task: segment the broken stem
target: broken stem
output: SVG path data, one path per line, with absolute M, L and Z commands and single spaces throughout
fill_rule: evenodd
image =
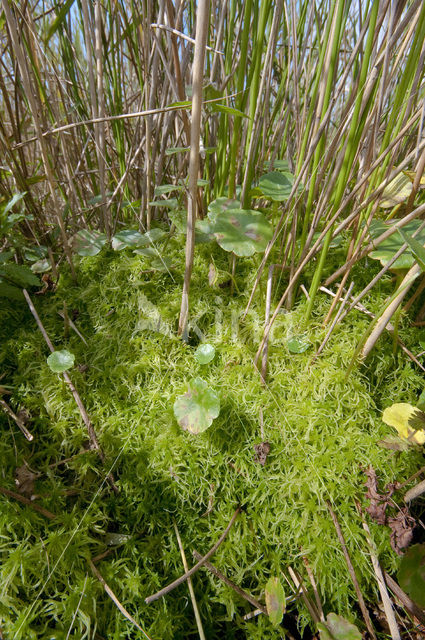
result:
M 82 401 L 67 372 L 65 370 L 62 375 L 70 390 L 78 407 L 83 420 L 86 426 L 88 432 L 91 448 L 96 451 L 102 463 L 104 463 L 105 459 L 104 453 L 100 446 L 95 432 L 93 426 Z M 55 351 L 54 347 L 44 327 L 28 293 L 24 288 L 23 293 L 32 314 L 49 349 L 52 353 Z M 115 493 L 118 493 L 118 489 L 115 484 L 112 474 L 108 474 L 108 480 L 111 487 Z
M 150 596 L 145 599 L 146 604 L 149 604 L 158 599 L 166 595 L 180 585 L 197 572 L 204 563 L 210 559 L 222 543 L 228 534 L 233 524 L 241 510 L 241 506 L 238 506 L 225 530 L 219 539 L 206 555 L 195 565 L 191 569 L 174 581 L 156 593 Z

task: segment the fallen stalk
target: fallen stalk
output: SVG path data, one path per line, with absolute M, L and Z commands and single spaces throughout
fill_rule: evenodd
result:
M 252 596 L 237 585 L 218 570 L 215 566 L 208 562 L 204 560 L 204 567 L 210 571 L 214 575 L 231 588 L 240 596 L 247 601 L 257 609 L 263 613 L 267 615 L 267 608 Z M 202 560 L 202 555 L 194 549 L 193 551 L 193 556 L 197 561 Z
M 195 565 L 191 569 L 174 581 L 156 593 L 150 596 L 145 599 L 146 604 L 149 604 L 166 595 L 184 582 L 198 571 L 203 566 L 205 562 L 209 560 L 217 550 L 227 536 L 232 526 L 240 512 L 242 507 L 238 506 L 225 530 L 219 539 L 206 555 Z
M 360 311 L 373 319 L 377 318 L 374 314 L 364 307 L 360 302 L 356 302 L 357 298 L 356 300 L 352 295 L 351 298 L 353 301 L 349 308 L 346 311 L 344 317 L 353 308 Z M 415 356 L 405 345 L 397 335 L 397 342 L 400 347 L 406 354 L 421 370 L 425 371 L 425 368 Z M 337 295 L 335 293 L 323 286 L 318 289 L 333 297 Z M 389 322 L 385 328 L 392 336 L 394 332 L 394 326 Z
M 67 372 L 66 371 L 62 373 L 63 377 L 71 392 L 75 400 L 83 420 L 87 428 L 91 448 L 96 451 L 102 463 L 106 462 L 103 450 L 101 448 L 92 424 L 82 401 Z M 29 295 L 27 291 L 24 288 L 23 293 L 32 314 L 49 349 L 52 353 L 55 351 L 54 347 L 41 321 Z M 118 489 L 115 484 L 112 474 L 108 473 L 108 482 L 115 493 L 118 493 Z
M 51 520 L 55 519 L 57 516 L 43 507 L 40 506 L 33 501 L 17 493 L 2 487 L 0 487 L 0 493 L 4 495 L 12 498 L 18 501 L 27 506 L 29 506 L 47 518 Z
M 415 604 L 387 572 L 384 574 L 385 580 L 389 588 L 407 610 L 407 611 L 424 625 L 425 625 L 425 615 L 423 610 Z
M 200 640 L 206 640 L 200 615 L 195 595 L 191 578 L 189 577 L 187 581 L 195 617 L 198 629 Z M 185 553 L 177 526 L 178 525 L 174 522 L 174 527 L 179 548 L 184 568 L 186 572 L 189 570 Z
M 118 599 L 116 595 L 108 585 L 96 567 L 91 559 L 87 559 L 91 570 L 96 577 L 102 585 L 105 591 L 126 619 L 130 621 L 144 636 L 148 640 L 152 640 L 143 629 L 131 615 L 124 607 Z
M 6 414 L 8 414 L 15 422 L 25 437 L 29 441 L 33 441 L 33 436 L 28 430 L 25 426 L 23 422 L 12 410 L 9 406 L 4 400 L 0 398 L 0 405 Z
M 326 503 L 333 522 L 343 553 L 356 593 L 359 605 L 367 628 L 372 638 L 376 639 L 376 635 L 372 623 L 371 619 L 364 600 L 350 556 L 348 552 L 345 540 L 338 519 L 329 502 Z
M 401 640 L 400 634 L 396 620 L 391 600 L 388 593 L 384 577 L 374 546 L 369 528 L 365 520 L 364 519 L 360 504 L 356 502 L 357 509 L 362 519 L 363 527 L 366 533 L 366 538 L 373 567 L 378 585 L 385 614 L 391 634 L 392 640 Z

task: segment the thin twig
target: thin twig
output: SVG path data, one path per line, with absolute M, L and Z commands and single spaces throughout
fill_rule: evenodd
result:
M 263 412 L 261 406 L 259 410 L 260 426 L 260 432 L 262 441 L 264 441 L 264 427 Z
M 401 339 L 397 335 L 397 342 L 400 347 L 403 351 L 421 370 L 425 372 L 425 368 L 417 358 L 405 345 Z M 357 303 L 351 305 L 350 308 L 346 310 L 346 315 L 353 307 L 373 319 L 377 317 L 371 312 L 359 302 L 355 302 Z M 320 290 L 333 297 L 337 296 L 334 292 L 321 285 Z M 394 326 L 390 322 L 386 325 L 385 329 L 392 335 L 394 334 Z M 352 295 L 350 299 L 355 300 Z
M 267 282 L 266 298 L 265 321 L 265 326 L 267 327 L 269 320 L 271 308 L 272 290 L 273 277 L 274 269 L 277 268 L 284 270 L 288 269 L 288 267 L 283 265 L 277 264 L 273 264 L 269 266 Z M 267 335 L 264 344 L 262 356 L 261 375 L 261 379 L 264 385 L 266 379 L 267 371 L 268 349 L 269 339 L 269 335 Z
M 414 602 L 408 596 L 388 573 L 385 572 L 384 576 L 387 584 L 389 588 L 399 600 L 402 604 L 409 612 L 413 616 L 417 618 L 425 626 L 425 614 L 423 610 Z
M 320 615 L 311 601 L 307 596 L 307 592 L 303 584 L 302 578 L 291 568 L 293 567 L 288 566 L 288 571 L 294 583 L 296 588 L 300 591 L 302 598 L 313 620 L 317 624 L 320 620 Z
M 350 296 L 352 290 L 354 286 L 354 282 L 351 282 L 348 290 L 343 300 L 342 301 L 337 313 L 328 330 L 325 337 L 312 359 L 310 365 L 313 365 L 316 360 L 326 345 L 334 329 L 341 317 L 348 300 Z
M 83 403 L 67 372 L 65 370 L 62 374 L 64 379 L 68 386 L 75 400 L 88 432 L 91 448 L 96 451 L 102 463 L 104 463 L 105 459 L 104 453 L 100 446 L 95 432 L 90 419 Z M 44 327 L 28 293 L 24 288 L 23 293 L 30 309 L 30 310 L 49 349 L 52 353 L 55 351 L 54 347 Z M 112 474 L 108 474 L 108 480 L 111 487 L 115 493 L 118 493 L 118 489 L 115 484 Z
M 380 592 L 385 614 L 391 634 L 392 640 L 401 640 L 400 634 L 396 620 L 391 600 L 388 593 L 384 577 L 374 546 L 369 528 L 365 520 L 364 519 L 360 504 L 356 501 L 357 508 L 362 518 L 363 526 L 366 533 L 366 538 L 368 545 L 372 564 Z
M 204 632 L 201 618 L 199 612 L 191 578 L 190 577 L 187 579 L 188 587 L 191 599 L 195 617 L 198 629 L 199 636 L 201 640 L 206 640 Z M 174 527 L 179 548 L 182 559 L 183 565 L 186 572 L 190 571 L 189 570 L 185 553 L 177 526 L 176 522 L 174 520 Z
M 241 510 L 241 506 L 238 506 L 225 530 L 219 539 L 206 555 L 195 565 L 190 570 L 168 585 L 156 593 L 146 598 L 145 601 L 148 604 L 166 595 L 184 582 L 198 571 L 203 564 L 211 558 L 225 539 Z
M 104 589 L 108 595 L 120 611 L 137 629 L 143 633 L 144 637 L 150 640 L 152 640 L 143 629 L 131 615 L 124 607 L 120 602 L 112 590 L 108 585 L 98 570 L 95 566 L 91 559 L 88 560 L 89 565 L 93 573 L 101 583 Z
M 146 117 L 152 115 L 157 115 L 169 112 L 190 109 L 190 103 L 186 105 L 180 105 L 172 106 L 135 112 L 127 113 L 111 116 L 98 117 L 85 120 L 81 120 L 58 127 L 44 131 L 41 135 L 44 137 L 71 130 L 83 126 L 105 122 L 112 122 L 140 117 Z M 33 137 L 14 145 L 12 149 L 16 150 L 29 144 L 37 141 L 38 137 Z M 204 104 L 211 104 L 224 101 L 222 97 L 204 101 Z M 237 92 L 227 96 L 228 99 L 239 95 Z
M 267 615 L 267 610 L 265 606 L 261 604 L 258 600 L 245 591 L 228 578 L 222 573 L 212 564 L 208 562 L 204 562 L 204 567 L 207 569 L 218 578 L 228 586 L 234 590 L 237 594 L 247 601 L 257 609 L 263 613 Z M 201 560 L 202 558 L 201 554 L 194 549 L 193 555 L 196 560 Z
M 422 474 L 425 473 L 425 466 L 423 466 L 416 472 L 406 480 L 399 486 L 399 490 L 403 488 L 409 484 L 418 477 Z
M 38 512 L 47 518 L 51 520 L 55 519 L 57 516 L 43 507 L 39 506 L 38 504 L 23 496 L 17 493 L 2 487 L 0 487 L 0 493 L 4 495 L 15 499 L 25 505 L 31 507 Z
M 151 23 L 151 28 L 163 29 L 195 45 L 195 39 L 194 39 L 179 31 L 166 25 L 161 24 Z M 222 52 L 207 45 L 206 50 L 210 51 L 217 54 L 224 56 L 224 52 Z
M 372 638 L 376 639 L 375 632 L 358 582 L 354 567 L 352 563 L 338 519 L 329 502 L 327 502 L 327 506 L 335 527 L 338 538 L 339 539 L 344 556 L 356 593 L 359 605 L 368 630 Z
M 311 584 L 315 598 L 318 612 L 319 612 L 321 622 L 325 622 L 325 617 L 323 612 L 323 608 L 321 602 L 313 572 L 312 571 L 306 556 L 303 556 L 303 562 L 307 572 L 307 574 Z
M 247 621 L 261 614 L 262 613 L 264 613 L 262 609 L 258 608 L 248 613 L 244 616 L 243 615 L 243 620 Z
M 89 345 L 88 344 L 84 337 L 78 329 L 72 320 L 67 316 L 66 315 L 66 320 L 69 325 L 69 326 L 78 336 L 83 342 L 87 347 Z M 65 313 L 61 311 L 58 311 L 58 315 L 63 319 L 65 320 Z
M 3 409 L 15 422 L 25 437 L 29 441 L 33 441 L 33 436 L 28 430 L 25 426 L 23 422 L 12 410 L 9 406 L 4 400 L 0 398 L 0 405 Z

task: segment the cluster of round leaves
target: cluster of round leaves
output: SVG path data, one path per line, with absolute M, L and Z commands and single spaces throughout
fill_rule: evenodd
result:
M 158 228 L 154 228 L 143 234 L 136 230 L 132 229 L 124 229 L 115 234 L 112 239 L 112 249 L 116 251 L 121 251 L 125 249 L 132 249 L 134 254 L 146 256 L 150 261 L 150 267 L 155 270 L 160 271 L 165 271 L 171 267 L 169 258 L 163 257 L 156 247 L 156 243 L 165 239 L 168 233 Z M 97 231 L 81 230 L 73 237 L 73 247 L 76 253 L 83 257 L 97 255 L 107 243 L 107 238 L 105 234 Z

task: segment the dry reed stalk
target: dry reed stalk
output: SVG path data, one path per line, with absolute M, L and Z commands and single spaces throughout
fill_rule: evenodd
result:
M 201 126 L 202 104 L 202 87 L 204 72 L 205 53 L 210 16 L 209 5 L 209 0 L 200 0 L 197 10 L 196 23 L 196 37 L 192 75 L 192 104 L 191 141 L 189 161 L 188 187 L 189 191 L 186 236 L 186 254 L 185 273 L 179 321 L 178 332 L 184 340 L 188 340 L 189 296 L 191 275 L 192 273 L 195 243 L 195 225 L 197 214 L 197 205 L 198 189 L 197 185 L 199 166 L 199 145 Z

